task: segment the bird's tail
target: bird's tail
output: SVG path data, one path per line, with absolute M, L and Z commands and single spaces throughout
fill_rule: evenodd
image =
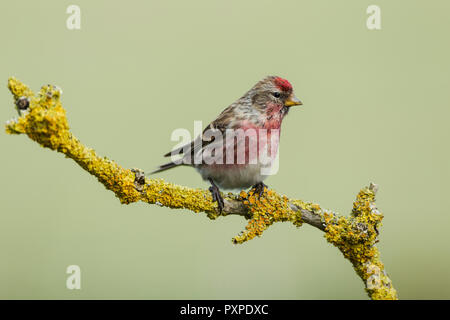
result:
M 169 163 L 164 164 L 159 166 L 156 170 L 149 173 L 150 174 L 152 174 L 160 172 L 176 167 L 180 165 L 182 165 L 182 163 L 169 162 Z

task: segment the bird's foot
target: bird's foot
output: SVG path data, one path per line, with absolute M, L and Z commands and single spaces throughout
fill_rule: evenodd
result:
M 209 179 L 211 186 L 209 189 L 209 192 L 210 190 L 212 196 L 213 202 L 217 202 L 219 211 L 221 214 L 224 207 L 224 201 L 219 189 L 211 179 Z
M 268 190 L 268 186 L 263 183 L 264 182 L 260 182 L 256 184 L 251 188 L 254 189 L 254 194 L 258 194 L 258 197 L 261 198 L 261 197 L 264 193 L 266 187 Z

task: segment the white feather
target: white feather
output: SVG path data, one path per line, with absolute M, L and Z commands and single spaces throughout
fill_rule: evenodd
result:
M 218 187 L 225 189 L 241 189 L 248 188 L 264 180 L 268 176 L 262 174 L 263 170 L 263 166 L 260 164 L 249 164 L 245 165 L 238 165 L 228 166 L 225 168 L 219 165 L 213 166 L 205 165 L 196 167 L 197 170 L 201 175 L 204 181 L 211 177 Z

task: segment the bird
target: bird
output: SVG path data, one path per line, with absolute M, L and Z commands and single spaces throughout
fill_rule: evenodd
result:
M 213 200 L 217 205 L 220 213 L 224 207 L 224 201 L 219 189 L 243 189 L 252 187 L 260 197 L 264 192 L 264 188 L 269 188 L 263 182 L 267 177 L 275 159 L 278 149 L 282 121 L 293 106 L 298 106 L 304 104 L 295 96 L 291 82 L 279 76 L 267 76 L 258 82 L 240 98 L 223 110 L 216 119 L 206 126 L 201 135 L 188 143 L 165 154 L 165 158 L 171 156 L 171 161 L 160 166 L 150 174 L 157 173 L 180 166 L 187 166 L 194 167 L 200 174 L 203 180 L 208 181 L 211 185 L 209 189 Z

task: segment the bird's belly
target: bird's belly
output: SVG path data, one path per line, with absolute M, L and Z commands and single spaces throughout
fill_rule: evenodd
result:
M 228 189 L 241 189 L 248 188 L 264 180 L 268 176 L 261 173 L 263 172 L 261 164 L 246 164 L 244 165 L 202 165 L 196 168 L 199 172 L 204 180 L 212 179 L 219 188 Z

